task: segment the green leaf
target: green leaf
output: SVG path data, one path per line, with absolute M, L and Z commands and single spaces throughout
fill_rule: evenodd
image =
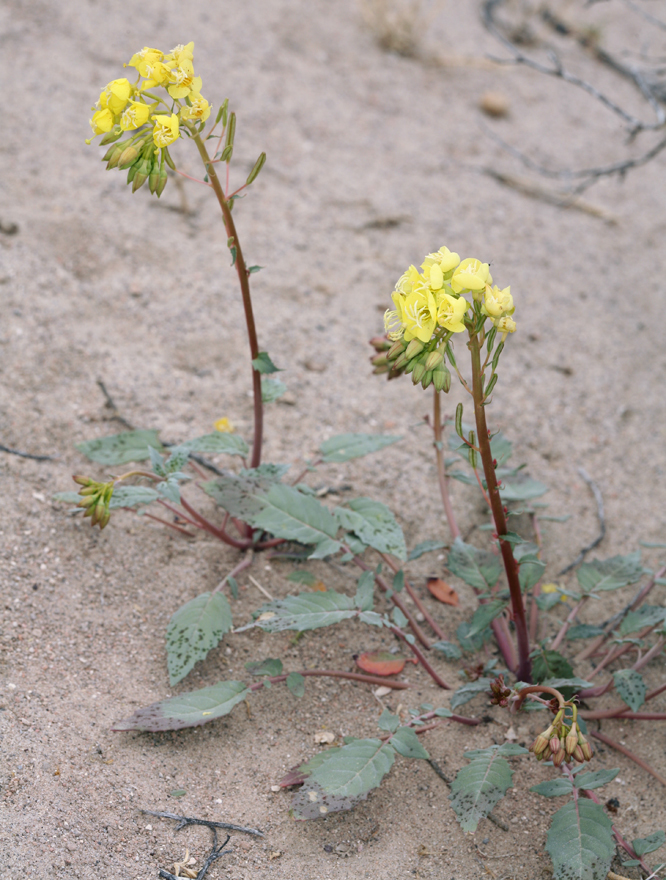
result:
M 283 665 L 281 660 L 273 658 L 268 658 L 261 661 L 249 661 L 245 663 L 245 669 L 253 675 L 258 676 L 277 676 L 281 674 L 283 669 Z
M 279 472 L 274 466 L 261 466 L 260 468 L 243 470 L 237 475 L 229 474 L 201 484 L 202 488 L 225 510 L 233 517 L 240 519 L 245 522 L 250 522 L 254 516 L 260 513 L 264 506 L 265 497 L 272 486 L 278 483 L 284 471 Z
M 346 595 L 329 590 L 325 592 L 305 593 L 276 600 L 263 606 L 255 625 L 268 632 L 278 632 L 286 630 L 304 631 L 332 625 L 346 619 L 350 619 L 361 615 L 354 603 L 353 599 Z
M 405 579 L 404 570 L 401 569 L 395 573 L 392 582 L 392 588 L 395 592 L 400 593 L 404 588 Z
M 439 641 L 431 645 L 432 649 L 439 651 L 444 654 L 445 657 L 450 660 L 457 660 L 462 656 L 462 652 L 460 648 L 453 643 L 446 641 Z
M 305 680 L 304 676 L 296 672 L 291 672 L 286 679 L 286 684 L 291 693 L 296 697 L 299 698 L 303 697 L 305 692 Z
M 658 849 L 666 843 L 666 836 L 663 830 L 658 830 L 645 838 L 633 839 L 632 846 L 637 856 L 641 857 Z
M 385 708 L 382 713 L 377 723 L 380 729 L 393 733 L 397 730 L 400 725 L 400 719 L 398 715 L 393 715 L 389 710 Z
M 362 433 L 351 433 L 334 436 L 323 442 L 320 447 L 320 454 L 323 462 L 343 462 L 378 451 L 402 439 L 402 436 L 388 435 L 374 435 Z
M 575 776 L 575 784 L 578 789 L 593 790 L 611 782 L 619 773 L 620 769 L 610 769 L 591 772 L 580 773 Z
M 646 687 L 642 676 L 638 671 L 630 669 L 623 669 L 613 673 L 613 677 L 616 690 L 621 698 L 633 712 L 637 712 L 641 706 L 645 703 Z
M 418 758 L 423 759 L 429 759 L 429 754 L 421 744 L 415 731 L 411 728 L 404 726 L 396 730 L 396 731 L 389 741 L 399 754 L 404 757 L 414 759 Z
M 567 632 L 567 638 L 572 640 L 592 638 L 603 634 L 605 631 L 603 627 L 589 624 L 579 624 L 570 628 Z
M 562 600 L 562 593 L 558 592 L 548 593 L 543 593 L 536 597 L 537 606 L 541 610 L 548 611 L 557 606 Z
M 500 467 L 506 463 L 511 456 L 512 452 L 512 444 L 500 431 L 491 438 L 491 453 L 493 458 L 496 459 L 498 467 Z
M 197 662 L 205 658 L 208 652 L 218 644 L 224 634 L 230 631 L 232 624 L 232 615 L 227 599 L 220 593 L 212 593 L 206 592 L 186 603 L 171 617 L 166 634 L 167 662 L 170 682 L 173 686 L 185 677 Z
M 535 682 L 541 683 L 547 679 L 557 678 L 556 677 L 569 679 L 574 674 L 572 665 L 563 655 L 556 651 L 540 649 L 533 658 L 532 674 Z
M 337 520 L 344 529 L 352 532 L 367 545 L 383 553 L 389 553 L 402 560 L 406 559 L 406 550 L 403 532 L 390 509 L 381 503 L 368 498 L 360 497 L 349 502 L 348 507 L 339 507 L 335 509 L 334 514 Z
M 499 558 L 489 551 L 480 550 L 472 545 L 464 543 L 461 539 L 457 537 L 447 559 L 447 567 L 451 573 L 459 577 L 469 585 L 485 592 L 495 586 L 502 572 L 502 564 Z
M 281 370 L 275 366 L 267 352 L 263 351 L 260 351 L 257 356 L 251 362 L 254 369 L 260 373 L 265 374 L 269 374 L 283 370 Z
M 312 573 L 305 570 L 296 570 L 287 576 L 287 580 L 298 583 L 304 584 L 311 587 L 319 580 Z
M 494 599 L 484 604 L 480 605 L 474 613 L 468 630 L 466 636 L 471 639 L 486 630 L 493 620 L 499 616 L 509 604 L 503 599 Z
M 249 448 L 245 440 L 239 435 L 226 432 L 214 432 L 191 440 L 181 445 L 191 452 L 201 453 L 234 455 L 245 457 L 249 452 Z
M 620 635 L 624 636 L 650 626 L 657 626 L 666 621 L 666 607 L 645 605 L 634 611 L 629 612 L 623 620 L 620 627 Z
M 262 400 L 265 403 L 273 402 L 283 396 L 288 390 L 286 385 L 281 381 L 277 379 L 272 379 L 261 376 Z
M 235 705 L 245 699 L 250 692 L 242 682 L 234 681 L 224 681 L 217 684 L 151 704 L 134 712 L 132 716 L 112 725 L 111 730 L 116 731 L 138 730 L 156 732 L 193 727 L 202 725 L 230 713 Z
M 546 566 L 542 561 L 533 556 L 528 556 L 522 558 L 519 562 L 519 580 L 522 592 L 532 589 L 541 578 Z
M 354 602 L 357 608 L 363 611 L 368 611 L 372 610 L 373 604 L 374 582 L 375 579 L 373 571 L 364 571 L 359 578 L 357 584 L 357 589 Z
M 185 445 L 170 447 L 170 455 L 164 466 L 165 470 L 167 474 L 176 475 L 186 465 L 189 458 L 190 450 Z
M 348 810 L 367 797 L 370 791 L 379 786 L 382 780 L 392 767 L 395 757 L 395 749 L 389 744 L 373 738 L 356 740 L 339 748 L 330 749 L 317 756 L 318 760 L 301 765 L 300 770 L 308 775 L 301 789 L 295 794 L 292 802 L 295 818 L 300 819 L 320 818 L 333 812 Z
M 248 266 L 247 272 L 248 270 L 248 274 L 253 274 L 259 272 L 263 267 L 258 265 L 254 265 L 249 267 Z
M 549 490 L 548 486 L 541 482 L 533 479 L 524 474 L 519 472 L 512 476 L 507 480 L 503 480 L 500 490 L 500 495 L 503 502 L 515 502 L 526 501 L 543 495 Z
M 594 687 L 594 684 L 581 678 L 574 676 L 567 678 L 555 678 L 547 679 L 540 683 L 556 689 L 560 689 L 568 687 L 572 688 L 576 691 L 586 688 Z
M 577 571 L 578 582 L 585 593 L 589 593 L 593 591 L 606 591 L 618 589 L 639 580 L 643 572 L 640 557 L 640 550 L 625 556 L 616 556 L 603 561 L 597 560 L 582 564 Z
M 151 463 L 152 469 L 156 475 L 163 477 L 167 476 L 163 458 L 157 450 L 152 447 L 148 447 L 149 456 Z
M 531 787 L 529 790 L 548 798 L 571 794 L 573 787 L 571 782 L 567 779 L 562 778 L 552 779 Z
M 276 537 L 297 541 L 304 544 L 317 545 L 310 558 L 323 558 L 340 550 L 340 543 L 334 540 L 339 524 L 326 507 L 316 498 L 302 494 L 293 487 L 281 484 L 274 484 L 262 500 L 263 509 L 252 517 L 252 523 L 255 527 L 264 529 Z
M 552 859 L 554 868 L 554 880 L 606 880 L 615 849 L 612 833 L 612 823 L 601 806 L 586 798 L 579 798 L 562 807 L 555 814 L 548 834 L 546 848 Z
M 472 754 L 470 764 L 459 771 L 451 786 L 450 801 L 464 832 L 474 832 L 482 818 L 486 817 L 512 784 L 512 771 L 506 760 L 497 754 L 497 747 L 484 750 L 475 750 Z
M 227 583 L 230 589 L 231 594 L 234 599 L 238 599 L 239 593 L 238 584 L 236 580 L 233 576 L 227 576 Z
M 480 650 L 491 635 L 491 630 L 489 629 L 470 638 L 468 634 L 470 627 L 470 622 L 463 621 L 456 629 L 456 636 L 463 651 L 473 653 Z
M 417 544 L 408 554 L 407 561 L 413 561 L 419 558 L 426 553 L 447 547 L 446 542 L 435 540 L 427 540 Z
M 456 690 L 452 696 L 450 705 L 452 710 L 466 703 L 478 695 L 482 693 L 486 694 L 490 692 L 490 685 L 493 679 L 485 677 L 481 677 L 476 681 L 467 683 Z
M 118 434 L 77 444 L 76 448 L 92 461 L 106 465 L 114 465 L 142 461 L 149 458 L 149 446 L 159 450 L 163 449 L 156 430 L 138 430 Z

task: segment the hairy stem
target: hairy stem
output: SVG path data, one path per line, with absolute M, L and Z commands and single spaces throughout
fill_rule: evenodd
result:
M 480 346 L 477 334 L 470 330 L 469 348 L 471 353 L 473 378 L 472 382 L 477 438 L 483 465 L 488 494 L 510 592 L 513 617 L 516 630 L 518 653 L 518 665 L 517 676 L 521 681 L 531 682 L 531 665 L 528 630 L 523 599 L 518 576 L 518 567 L 513 556 L 511 544 L 502 538 L 508 531 L 494 467 L 485 413 L 480 354 Z
M 433 421 L 434 441 L 439 487 L 443 505 L 450 533 L 454 540 L 460 537 L 460 532 L 452 506 L 448 489 L 449 479 L 446 472 L 443 449 L 441 411 L 441 393 L 433 387 Z
M 216 172 L 215 164 L 211 161 L 204 142 L 194 128 L 188 126 L 192 135 L 209 178 L 210 183 L 216 195 L 222 212 L 224 225 L 228 239 L 233 239 L 233 246 L 236 251 L 235 263 L 241 290 L 250 348 L 251 360 L 257 358 L 259 349 L 250 291 L 248 272 L 231 212 L 230 205 Z M 255 468 L 260 464 L 263 434 L 263 407 L 260 372 L 253 367 L 252 371 L 254 406 L 254 439 L 250 467 Z

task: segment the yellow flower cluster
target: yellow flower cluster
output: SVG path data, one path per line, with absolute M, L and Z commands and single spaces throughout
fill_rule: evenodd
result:
M 403 338 L 407 341 L 416 339 L 427 345 L 439 327 L 450 333 L 458 333 L 465 330 L 469 310 L 477 303 L 477 312 L 492 319 L 499 332 L 505 334 L 514 332 L 517 326 L 511 317 L 515 310 L 509 286 L 502 290 L 494 286 L 488 264 L 470 257 L 461 261 L 459 255 L 442 246 L 438 251 L 427 255 L 421 266 L 421 272 L 412 265 L 399 279 L 392 297 L 396 309 L 386 311 L 385 326 L 389 338 L 396 340 Z M 466 293 L 471 296 L 471 302 L 465 298 Z
M 193 60 L 194 42 L 175 47 L 168 55 L 156 48 L 146 47 L 132 57 L 126 67 L 134 67 L 138 73 L 137 81 L 132 83 L 126 78 L 115 79 L 102 90 L 90 123 L 94 136 L 116 132 L 137 130 L 149 122 L 153 125 L 152 136 L 155 148 L 166 148 L 180 136 L 180 122 L 204 122 L 212 112 L 210 105 L 200 92 L 202 82 L 200 77 L 194 75 Z M 148 90 L 162 86 L 168 94 L 169 101 L 150 95 Z M 157 113 L 161 103 L 168 112 Z

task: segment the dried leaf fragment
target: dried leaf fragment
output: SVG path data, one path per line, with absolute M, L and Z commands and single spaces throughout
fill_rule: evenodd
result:
M 427 579 L 427 587 L 431 594 L 440 602 L 454 606 L 459 605 L 459 597 L 455 590 L 442 580 L 438 578 L 432 577 Z

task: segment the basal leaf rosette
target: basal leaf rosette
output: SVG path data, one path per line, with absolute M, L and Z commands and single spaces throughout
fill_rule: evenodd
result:
M 169 147 L 184 133 L 188 135 L 202 131 L 212 107 L 201 93 L 202 81 L 195 73 L 193 63 L 194 42 L 174 47 L 167 55 L 158 48 L 146 47 L 134 54 L 125 67 L 136 69 L 137 77 L 133 83 L 127 78 L 114 79 L 103 88 L 95 105 L 90 123 L 94 135 L 85 142 L 90 143 L 97 136 L 102 135 L 101 144 L 113 144 L 103 158 L 109 170 L 116 167 L 128 171 L 127 181 L 134 193 L 148 180 L 151 193 L 161 196 L 167 181 L 166 165 L 175 170 L 175 165 L 169 153 Z M 121 135 L 132 132 L 128 139 L 120 141 Z
M 437 391 L 449 391 L 451 380 L 444 356 L 455 366 L 450 340 L 458 333 L 480 334 L 493 340 L 499 332 L 502 343 L 508 334 L 515 332 L 516 326 L 512 316 L 515 310 L 509 286 L 502 289 L 494 285 L 489 265 L 475 258 L 462 259 L 443 245 L 437 252 L 427 254 L 419 270 L 412 264 L 397 281 L 392 297 L 394 308 L 385 312 L 385 336 L 370 341 L 377 353 L 371 360 L 376 374 L 387 373 L 389 380 L 403 373 L 411 373 L 414 386 L 420 384 L 424 389 L 433 384 Z

